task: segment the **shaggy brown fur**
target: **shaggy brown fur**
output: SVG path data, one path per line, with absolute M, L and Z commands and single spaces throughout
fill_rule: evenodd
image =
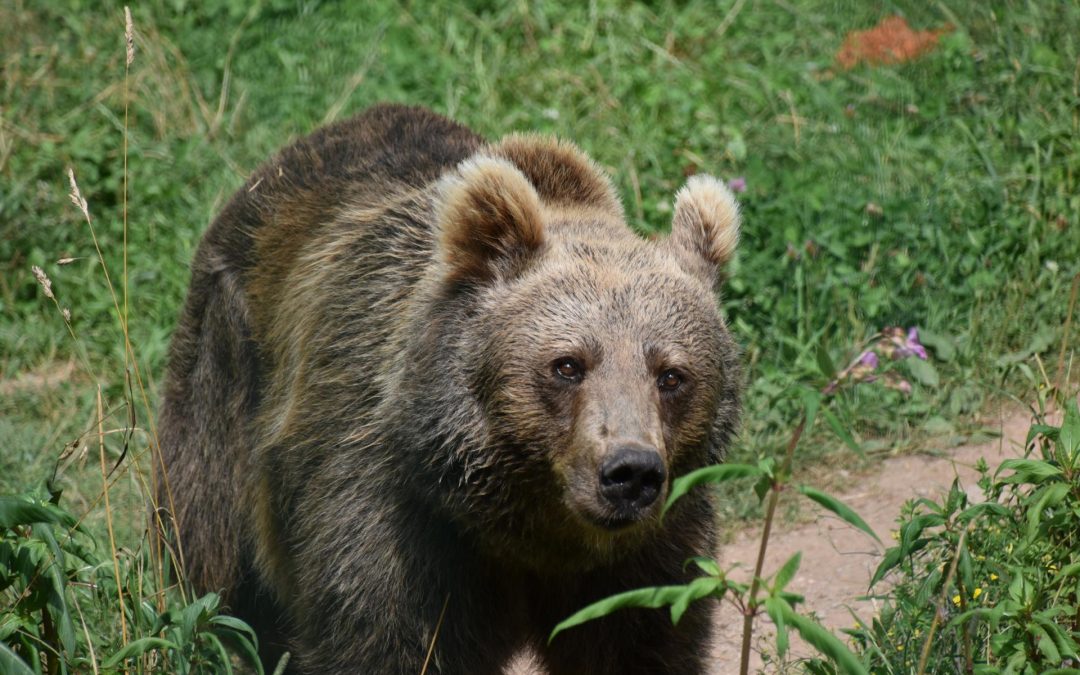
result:
M 712 178 L 696 177 L 678 194 L 671 238 L 648 243 L 629 231 L 609 180 L 575 146 L 543 137 L 517 134 L 490 145 L 466 128 L 423 109 L 384 105 L 297 141 L 253 175 L 207 231 L 194 260 L 191 287 L 172 345 L 160 431 L 187 576 L 199 590 L 221 590 L 240 616 L 258 625 L 264 641 L 294 650 L 293 666 L 306 673 L 418 673 L 434 640 L 429 673 L 480 675 L 499 672 L 524 652 L 548 673 L 700 673 L 710 627 L 705 608 L 691 608 L 676 628 L 663 610 L 626 610 L 545 641 L 554 624 L 591 601 L 634 587 L 685 581 L 684 560 L 714 552 L 714 514 L 705 490 L 686 496 L 661 523 L 658 512 L 672 477 L 720 459 L 738 417 L 739 366 L 714 297 L 715 278 L 736 244 L 739 214 L 729 191 Z M 632 467 L 657 488 L 647 498 L 611 496 L 611 483 L 625 480 L 611 458 L 627 454 L 653 462 Z

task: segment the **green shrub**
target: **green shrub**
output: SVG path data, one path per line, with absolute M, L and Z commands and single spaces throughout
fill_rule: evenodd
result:
M 38 495 L 0 496 L 0 672 L 13 675 L 80 672 L 205 673 L 232 672 L 233 653 L 242 656 L 261 674 L 256 635 L 249 626 L 237 619 L 219 613 L 220 597 L 212 593 L 193 599 L 185 598 L 177 586 L 163 586 L 153 581 L 159 573 L 167 579 L 168 571 L 152 562 L 149 553 L 133 554 L 101 546 L 73 515 L 59 506 L 59 493 L 45 498 Z

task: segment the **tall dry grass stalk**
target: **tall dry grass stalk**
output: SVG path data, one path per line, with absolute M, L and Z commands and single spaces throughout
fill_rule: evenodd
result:
M 144 452 L 150 450 L 152 467 L 157 462 L 168 503 L 167 513 L 174 513 L 172 495 L 164 465 L 160 456 L 156 423 L 151 413 L 152 407 L 129 333 L 128 242 L 128 223 L 129 219 L 128 196 L 130 190 L 129 169 L 130 79 L 135 53 L 135 30 L 130 8 L 125 7 L 125 50 L 122 202 L 123 236 L 121 291 L 118 295 L 104 255 L 88 203 L 81 191 L 73 169 L 68 167 L 69 198 L 82 215 L 88 227 L 124 342 L 125 402 L 129 412 L 123 447 L 118 464 L 128 455 L 129 443 L 138 425 L 134 389 L 138 389 L 141 406 L 147 417 L 148 447 L 130 454 L 130 462 L 125 469 L 134 468 L 134 477 L 147 501 L 153 504 L 151 512 L 155 532 L 151 537 L 158 610 L 164 611 L 167 603 L 165 593 L 170 581 L 165 562 L 166 548 L 173 554 L 173 566 L 178 577 L 182 578 L 182 548 L 178 541 L 175 552 L 156 535 L 169 529 L 163 521 L 162 510 L 155 502 L 154 492 L 140 461 Z M 111 506 L 108 489 L 120 474 L 110 480 L 110 472 L 104 462 L 104 432 L 102 426 L 106 410 L 101 401 L 101 379 L 95 376 L 99 398 L 99 434 L 101 438 L 103 493 L 93 504 L 104 501 L 118 587 L 120 583 Z M 35 269 L 35 273 L 50 299 L 56 302 L 44 272 Z M 73 338 L 78 339 L 71 327 L 68 312 L 61 310 Z M 129 639 L 126 625 L 121 625 L 124 643 Z M 183 602 L 188 601 L 182 583 L 179 589 Z M 118 589 L 123 623 L 122 591 Z M 88 373 L 95 375 L 86 361 Z
M 96 396 L 100 467 L 102 479 L 102 488 L 112 563 L 117 590 L 118 609 L 120 617 L 122 645 L 126 646 L 129 640 L 124 609 L 123 594 L 115 535 L 113 525 L 112 512 L 109 495 L 110 489 L 106 460 L 105 439 L 105 434 L 103 425 L 104 415 L 101 384 L 97 385 L 97 398 Z

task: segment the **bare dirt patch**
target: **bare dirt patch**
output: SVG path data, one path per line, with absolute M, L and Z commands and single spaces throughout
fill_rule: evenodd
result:
M 973 501 L 983 500 L 977 485 L 976 462 L 983 457 L 992 468 L 1006 458 L 1021 456 L 1031 417 L 1015 412 L 1000 414 L 996 421 L 1002 436 L 990 443 L 960 446 L 943 452 L 941 456 L 911 455 L 887 459 L 870 474 L 859 479 L 854 490 L 833 494 L 851 507 L 874 529 L 884 546 L 825 511 L 819 510 L 812 521 L 774 529 L 768 548 L 765 571 L 771 574 L 799 550 L 803 553 L 800 569 L 787 590 L 805 595 L 802 612 L 814 612 L 822 623 L 834 632 L 853 625 L 852 610 L 867 620 L 877 611 L 874 602 L 856 599 L 867 594 L 869 581 L 887 546 L 893 542 L 890 534 L 904 501 L 921 497 L 936 498 L 947 491 L 957 476 Z M 713 651 L 716 675 L 738 672 L 743 616 L 727 601 L 717 609 L 719 634 Z M 725 568 L 740 565 L 734 577 L 748 583 L 760 543 L 760 526 L 743 532 L 721 550 L 720 561 Z M 775 654 L 773 635 L 767 616 L 756 621 L 751 672 L 781 672 L 782 664 L 766 663 L 761 654 Z M 813 655 L 813 649 L 793 636 L 790 660 Z

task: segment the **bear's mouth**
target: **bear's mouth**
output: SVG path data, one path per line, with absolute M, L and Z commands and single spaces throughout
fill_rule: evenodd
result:
M 620 531 L 628 529 L 644 520 L 644 514 L 637 513 L 635 514 L 617 514 L 607 515 L 594 520 L 594 523 L 601 528 L 611 532 Z
M 579 511 L 579 516 L 591 525 L 603 531 L 612 533 L 628 531 L 644 524 L 652 519 L 655 509 L 649 508 L 642 509 L 630 508 L 615 509 L 607 508 L 597 509 L 591 508 Z

